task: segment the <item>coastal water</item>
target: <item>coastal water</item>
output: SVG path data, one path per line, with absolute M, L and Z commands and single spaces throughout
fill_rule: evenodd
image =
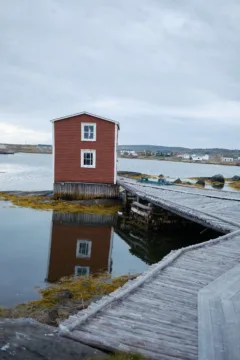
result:
M 38 154 L 23 154 L 19 153 L 14 155 L 0 155 L 0 191 L 7 190 L 47 190 L 52 189 L 53 178 L 52 169 L 52 155 Z M 240 174 L 240 167 L 221 165 L 195 164 L 176 162 L 152 160 L 127 159 L 121 158 L 118 161 L 118 171 L 135 171 L 152 175 L 161 175 L 168 176 L 172 178 L 184 178 L 206 176 L 212 176 L 216 174 L 221 174 L 227 178 L 229 178 Z
M 151 264 L 155 263 L 172 250 L 205 240 L 197 235 L 201 233 L 196 228 L 196 234 L 191 231 L 181 235 L 177 230 L 170 233 L 157 232 L 151 233 L 142 231 L 130 225 L 125 226 L 120 219 L 90 215 L 71 215 L 14 207 L 11 203 L 0 201 L 0 305 L 9 306 L 39 298 L 37 288 L 57 280 L 63 276 L 74 275 L 81 275 L 103 271 L 108 271 L 114 276 L 129 273 L 139 273 L 145 270 Z M 15 154 L 0 157 L 0 191 L 7 190 L 47 190 L 52 188 L 52 155 Z M 175 163 L 159 161 L 119 159 L 118 170 L 137 171 L 154 175 L 163 174 L 167 176 L 186 178 L 192 176 L 211 176 L 217 173 L 221 173 L 226 177 L 231 177 L 239 173 L 239 168 L 228 166 L 219 166 Z

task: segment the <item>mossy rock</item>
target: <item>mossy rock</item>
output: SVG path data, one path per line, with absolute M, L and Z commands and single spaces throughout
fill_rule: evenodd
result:
M 202 178 L 200 178 L 196 183 L 196 185 L 200 186 L 205 187 L 205 183 L 206 184 L 204 179 Z
M 216 174 L 218 175 L 214 175 L 211 179 L 211 182 L 214 183 L 219 183 L 223 184 L 225 183 L 225 179 L 223 175 L 219 174 Z

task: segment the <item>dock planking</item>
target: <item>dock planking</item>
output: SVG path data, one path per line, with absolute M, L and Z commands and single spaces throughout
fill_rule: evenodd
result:
M 140 184 L 127 180 L 122 186 L 135 192 L 138 196 L 148 200 L 152 199 L 166 208 L 177 211 L 188 218 L 195 218 L 205 224 L 227 233 L 219 238 L 171 252 L 160 262 L 151 266 L 147 271 L 134 280 L 128 282 L 121 288 L 68 319 L 59 326 L 61 335 L 108 351 L 122 351 L 140 353 L 151 359 L 171 360 L 176 359 L 188 360 L 239 359 L 239 308 L 238 301 L 240 289 L 240 270 L 239 266 L 240 254 L 240 222 L 239 212 L 240 198 L 238 194 L 225 194 L 222 199 L 218 193 L 199 190 L 195 191 L 177 188 L 169 190 L 162 188 Z M 225 214 L 219 211 L 225 208 Z
M 240 193 L 195 188 L 183 186 L 161 186 L 144 183 L 139 183 L 134 180 L 123 178 L 118 178 L 118 184 L 126 190 L 134 194 L 140 198 L 146 200 L 155 205 L 161 207 L 182 217 L 198 223 L 206 227 L 212 228 L 223 233 L 226 233 L 237 230 L 239 226 L 240 202 Z

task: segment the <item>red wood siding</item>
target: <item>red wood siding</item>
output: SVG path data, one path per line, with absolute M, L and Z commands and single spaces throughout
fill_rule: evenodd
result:
M 105 227 L 98 226 L 94 227 L 82 226 L 74 226 L 62 224 L 53 224 L 52 233 L 49 267 L 48 272 L 48 281 L 53 282 L 58 280 L 64 276 L 70 276 L 74 274 L 75 266 L 86 266 L 90 267 L 90 273 L 94 274 L 108 270 L 108 266 L 111 238 L 111 226 Z M 76 258 L 76 248 L 78 239 L 88 240 L 92 241 L 91 256 L 90 258 Z
M 54 182 L 89 182 L 113 184 L 115 167 L 114 161 L 115 141 L 115 123 L 110 122 L 85 114 L 57 121 L 54 124 L 55 155 L 54 172 Z M 81 149 L 87 149 L 96 150 L 96 168 L 81 168 Z M 96 123 L 96 141 L 81 141 L 81 123 Z

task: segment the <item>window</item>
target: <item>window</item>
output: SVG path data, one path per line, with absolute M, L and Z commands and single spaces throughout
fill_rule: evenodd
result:
M 91 168 L 95 168 L 96 166 L 96 151 L 94 150 L 81 150 L 81 167 Z
M 92 242 L 88 240 L 77 240 L 76 255 L 77 258 L 90 258 L 91 256 L 91 248 Z
M 75 266 L 75 276 L 85 276 L 89 275 L 90 271 L 90 268 L 88 267 Z
M 96 141 L 96 124 L 94 123 L 82 123 L 81 126 L 81 140 L 84 141 Z

